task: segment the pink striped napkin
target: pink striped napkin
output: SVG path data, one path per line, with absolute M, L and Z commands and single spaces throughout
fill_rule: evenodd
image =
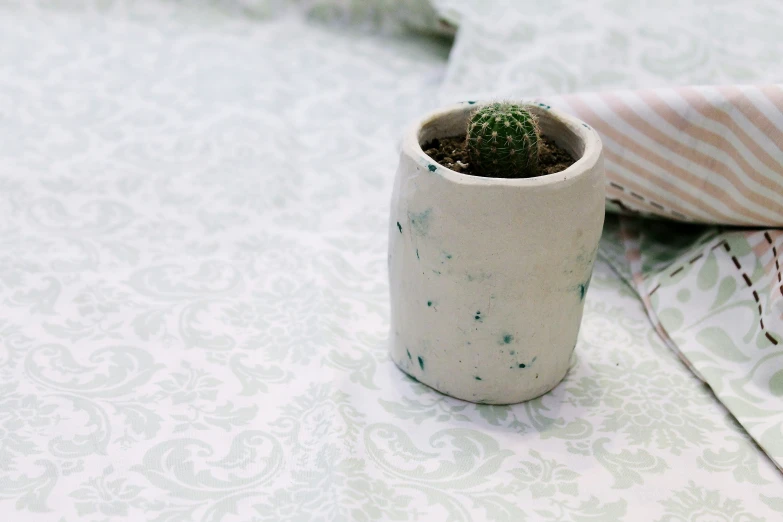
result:
M 605 151 L 609 197 L 624 209 L 685 221 L 753 226 L 783 226 L 783 88 L 779 85 L 765 86 L 691 87 L 581 94 L 547 98 L 547 103 L 576 115 L 593 126 L 602 135 Z

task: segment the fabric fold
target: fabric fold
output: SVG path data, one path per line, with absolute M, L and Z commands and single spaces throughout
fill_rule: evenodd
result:
M 726 407 L 782 470 L 783 466 L 783 332 L 783 287 L 780 252 L 783 248 L 782 231 L 757 227 L 782 225 L 783 208 L 783 153 L 778 140 L 783 121 L 783 90 L 779 85 L 726 87 L 693 87 L 581 94 L 537 99 L 539 103 L 571 112 L 598 130 L 605 144 L 608 208 L 620 211 L 620 235 L 631 282 L 636 289 L 658 334 L 695 375 L 707 383 Z M 726 225 L 755 227 L 747 230 L 725 230 Z

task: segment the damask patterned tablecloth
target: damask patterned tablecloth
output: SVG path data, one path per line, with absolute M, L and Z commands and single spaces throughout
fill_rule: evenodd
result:
M 761 521 L 783 517 L 783 477 L 709 391 L 656 336 L 637 296 L 605 260 L 621 254 L 616 220 L 610 216 L 590 289 L 574 365 L 563 384 L 544 397 L 517 406 L 474 405 L 443 396 L 401 374 L 386 355 L 388 316 L 386 269 L 388 201 L 396 159 L 394 146 L 404 124 L 434 105 L 445 72 L 448 41 L 339 29 L 299 16 L 257 17 L 207 4 L 97 2 L 81 5 L 9 2 L 0 6 L 0 391 L 0 514 L 12 521 L 138 520 L 163 521 L 531 520 Z

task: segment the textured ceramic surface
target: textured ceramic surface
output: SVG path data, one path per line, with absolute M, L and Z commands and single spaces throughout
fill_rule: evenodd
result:
M 525 401 L 549 391 L 565 377 L 576 341 L 604 218 L 605 189 L 601 143 L 597 133 L 577 119 L 544 107 L 536 107 L 542 131 L 579 160 L 564 172 L 527 179 L 482 178 L 458 173 L 437 164 L 422 152 L 421 144 L 435 137 L 456 136 L 464 132 L 466 122 L 475 105 L 469 102 L 433 113 L 406 133 L 393 193 L 390 224 L 389 261 L 392 322 L 390 348 L 393 361 L 412 377 L 450 396 L 474 402 L 501 404 Z

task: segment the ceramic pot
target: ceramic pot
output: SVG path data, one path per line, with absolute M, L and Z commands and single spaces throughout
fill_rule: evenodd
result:
M 594 130 L 576 118 L 544 107 L 534 107 L 542 132 L 578 160 L 563 172 L 527 179 L 485 178 L 458 173 L 434 162 L 420 147 L 431 139 L 463 135 L 471 112 L 478 107 L 468 102 L 433 112 L 405 133 L 392 199 L 389 242 L 389 267 L 391 302 L 390 354 L 395 363 L 413 378 L 443 393 L 467 401 L 491 404 L 506 404 L 530 400 L 554 388 L 566 376 L 576 342 L 604 218 L 605 183 L 601 140 Z

